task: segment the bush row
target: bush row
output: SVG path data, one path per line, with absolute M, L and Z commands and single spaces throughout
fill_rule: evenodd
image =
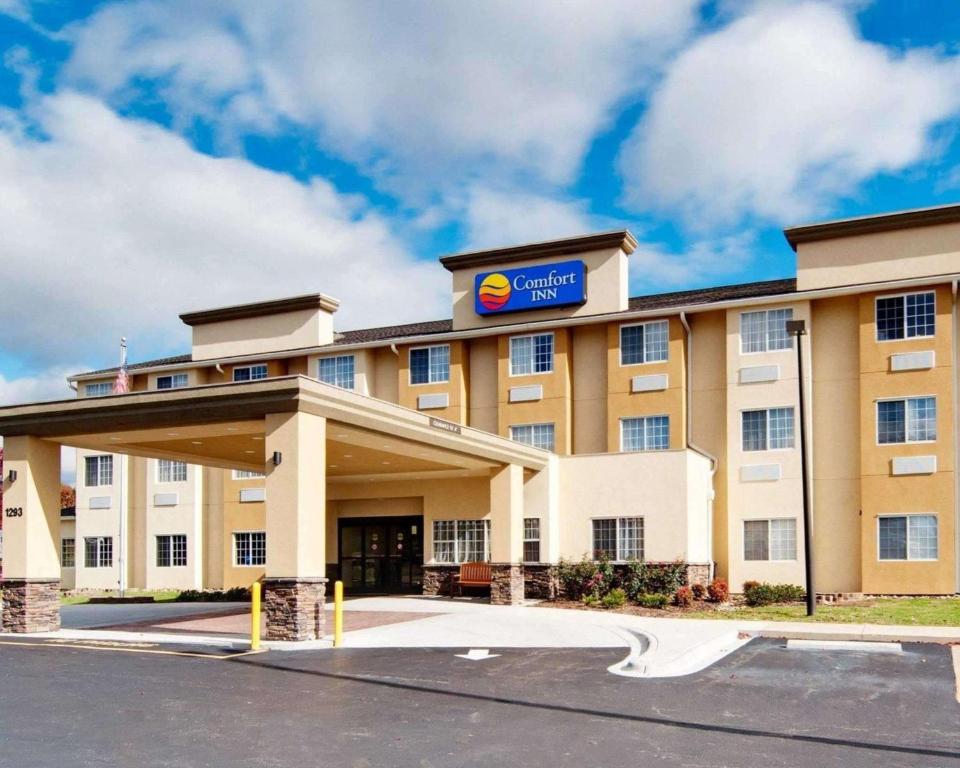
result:
M 781 603 L 802 601 L 806 599 L 805 589 L 801 586 L 789 584 L 770 584 L 753 581 L 744 582 L 743 591 L 746 603 L 750 606 L 762 606 Z

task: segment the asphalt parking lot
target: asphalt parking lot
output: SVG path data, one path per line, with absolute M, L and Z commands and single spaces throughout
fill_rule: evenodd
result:
M 902 655 L 786 650 L 780 641 L 755 640 L 712 667 L 689 677 L 656 680 L 620 678 L 604 671 L 623 654 L 618 649 L 503 650 L 495 657 L 474 661 L 457 657 L 454 650 L 349 649 L 212 658 L 44 645 L 0 645 L 0 766 L 318 766 L 605 766 L 929 766 L 960 765 L 960 715 L 949 648 L 924 645 L 905 646 Z

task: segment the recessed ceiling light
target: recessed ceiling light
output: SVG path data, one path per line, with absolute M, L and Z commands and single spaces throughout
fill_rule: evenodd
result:
M 170 432 L 166 434 L 171 437 L 175 437 L 179 436 L 179 433 L 174 432 Z
M 336 464 L 330 464 L 329 463 L 328 468 L 337 468 L 338 465 Z
M 228 427 L 227 426 L 226 431 L 232 431 L 230 432 L 236 431 L 239 429 L 236 427 Z
M 192 441 L 190 442 L 194 445 L 202 445 L 202 441 Z
M 345 454 L 344 453 L 343 458 L 351 458 L 353 457 L 352 454 Z
M 336 437 L 342 439 L 344 439 L 348 437 L 348 435 L 344 434 L 337 434 Z
M 261 436 L 254 436 L 250 439 L 258 441 L 262 441 L 264 438 Z
M 388 465 L 392 462 L 388 461 L 382 461 L 381 463 L 384 465 Z
M 122 439 L 119 437 L 112 436 L 112 437 L 108 438 L 112 441 L 119 441 Z
M 252 454 L 255 452 L 252 450 L 245 450 L 244 453 L 247 454 Z

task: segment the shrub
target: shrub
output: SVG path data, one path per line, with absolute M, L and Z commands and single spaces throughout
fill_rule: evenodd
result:
M 620 587 L 609 590 L 611 591 L 601 599 L 601 603 L 605 609 L 615 609 L 623 607 L 627 599 L 626 592 Z
M 646 608 L 660 609 L 666 607 L 670 600 L 669 595 L 657 593 L 653 593 L 649 594 L 642 594 L 637 599 L 638 604 Z
M 749 580 L 744 582 L 743 587 L 743 593 L 745 594 L 755 587 L 760 586 L 761 582 L 753 580 Z
M 721 603 L 726 601 L 729 596 L 729 588 L 727 583 L 724 579 L 715 578 L 707 587 L 707 592 L 711 601 Z
M 667 563 L 648 563 L 640 561 L 632 561 L 628 566 L 624 585 L 628 595 L 632 600 L 639 601 L 640 595 L 654 594 L 672 595 L 676 590 L 685 585 L 687 568 L 686 562 L 678 561 Z
M 693 592 L 691 588 L 687 586 L 684 586 L 675 591 L 674 600 L 675 605 L 681 608 L 686 608 L 691 606 L 693 601 Z
M 586 596 L 592 596 L 598 598 L 605 596 L 613 587 L 617 586 L 613 567 L 610 562 L 609 557 L 605 556 L 595 562 L 585 557 L 580 562 L 573 562 L 561 560 L 558 569 L 558 576 L 563 592 L 571 599 L 581 599 Z
M 224 591 L 222 590 L 197 590 L 191 589 L 180 592 L 174 599 L 175 602 L 249 602 L 251 598 L 250 591 L 247 587 L 235 587 Z
M 591 594 L 587 594 L 582 596 L 581 600 L 584 605 L 591 607 L 598 605 L 600 602 L 599 598 Z
M 696 583 L 691 586 L 692 596 L 697 600 L 703 600 L 706 594 L 706 588 L 702 583 Z
M 787 584 L 775 584 L 753 583 L 748 590 L 746 583 L 744 592 L 747 604 L 751 606 L 761 606 L 779 603 L 800 601 L 805 599 L 806 593 L 802 586 Z

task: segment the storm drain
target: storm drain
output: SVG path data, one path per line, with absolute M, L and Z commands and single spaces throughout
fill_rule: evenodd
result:
M 844 651 L 870 653 L 890 654 L 902 653 L 901 644 L 896 642 L 852 641 L 817 640 L 787 640 L 786 646 L 788 650 L 813 651 Z

